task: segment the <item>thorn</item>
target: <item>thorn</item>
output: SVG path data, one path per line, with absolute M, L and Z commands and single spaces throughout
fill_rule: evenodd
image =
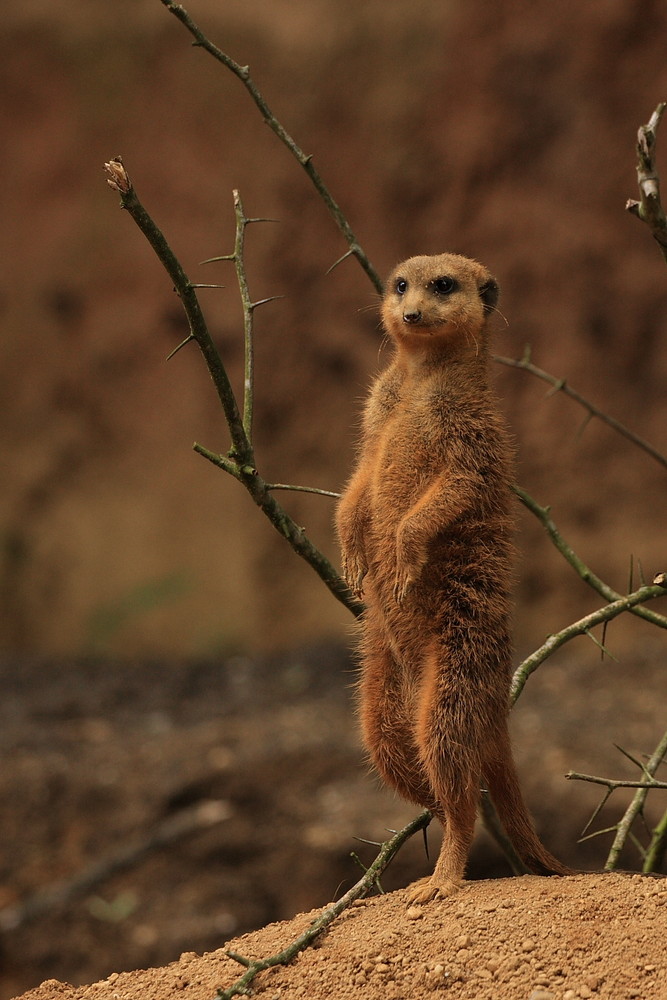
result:
M 274 295 L 255 302 L 249 303 L 249 308 L 252 310 L 262 305 L 279 299 L 282 299 L 286 296 L 280 295 Z
M 263 222 L 270 223 L 279 223 L 282 221 L 277 219 L 266 217 L 254 217 L 244 219 L 244 224 L 263 223 Z
M 225 954 L 230 958 L 240 964 L 246 968 L 249 968 L 251 964 L 250 960 L 233 951 L 225 951 Z
M 602 652 L 602 659 L 606 653 L 614 662 L 619 662 L 617 658 L 611 654 L 609 650 L 605 647 L 603 643 L 598 640 L 589 629 L 586 629 L 584 633 L 595 644 Z
M 576 439 L 580 438 L 588 424 L 591 420 L 593 415 L 591 412 L 588 412 L 581 423 L 576 433 Z
M 168 361 L 174 357 L 181 349 L 191 341 L 195 339 L 194 334 L 190 333 L 166 358 L 165 360 Z
M 226 287 L 224 285 L 216 283 L 191 283 L 190 288 L 217 288 L 222 289 Z
M 353 251 L 354 250 L 350 249 L 338 259 L 329 267 L 325 273 L 325 275 L 329 275 L 340 264 L 349 257 L 353 255 Z
M 427 860 L 430 860 L 428 841 L 428 828 L 425 826 L 422 831 L 424 844 L 424 847 Z
M 213 257 L 200 262 L 200 266 L 201 265 L 214 262 L 225 261 L 235 261 L 236 255 L 234 254 L 225 255 Z
M 562 378 L 555 383 L 551 389 L 547 391 L 545 398 L 550 398 L 556 394 L 564 389 L 567 383 L 565 378 Z
M 638 559 L 637 561 L 639 576 L 640 583 L 642 587 L 646 586 L 646 581 L 641 560 Z
M 642 771 L 645 773 L 646 769 L 643 763 L 619 745 L 614 743 L 615 748 L 620 752 L 634 764 Z
M 384 845 L 380 842 L 376 842 L 359 837 L 354 836 L 353 839 L 358 842 L 366 844 L 372 846 L 380 848 Z

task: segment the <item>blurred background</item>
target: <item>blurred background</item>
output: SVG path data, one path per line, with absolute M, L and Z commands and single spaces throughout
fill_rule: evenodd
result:
M 192 452 L 193 441 L 224 452 L 229 439 L 210 380 L 193 344 L 164 361 L 188 331 L 177 297 L 148 245 L 104 181 L 103 162 L 120 153 L 141 199 L 194 281 L 224 283 L 200 294 L 211 330 L 238 389 L 242 370 L 242 320 L 232 265 L 198 262 L 233 250 L 233 188 L 239 188 L 248 215 L 279 220 L 248 229 L 246 262 L 252 297 L 283 296 L 256 312 L 256 454 L 264 478 L 339 490 L 352 465 L 361 401 L 385 356 L 378 327 L 376 294 L 354 260 L 326 271 L 347 249 L 304 173 L 264 124 L 240 82 L 198 48 L 158 0 L 73 0 L 65 6 L 27 0 L 4 12 L 0 32 L 3 154 L 0 380 L 2 399 L 0 527 L 2 814 L 5 850 L 0 871 L 0 907 L 17 907 L 39 887 L 69 879 L 128 838 L 146 838 L 164 818 L 201 801 L 225 802 L 227 819 L 38 919 L 7 917 L 0 958 L 0 996 L 7 997 L 52 975 L 76 982 L 218 946 L 227 935 L 326 901 L 356 871 L 348 860 L 352 835 L 375 836 L 413 815 L 365 774 L 349 701 L 354 669 L 348 653 L 350 617 L 232 480 Z M 666 452 L 667 269 L 647 229 L 623 210 L 627 198 L 636 197 L 635 132 L 667 94 L 667 11 L 658 2 L 542 5 L 516 1 L 256 0 L 193 0 L 187 9 L 209 37 L 250 71 L 274 112 L 317 165 L 380 274 L 408 255 L 452 250 L 479 258 L 497 275 L 502 291 L 494 333 L 497 354 L 531 358 Z M 530 801 L 551 846 L 590 868 L 604 862 L 605 843 L 574 844 L 597 793 L 561 781 L 565 769 L 625 773 L 612 742 L 650 753 L 665 727 L 658 696 L 665 633 L 635 620 L 611 625 L 606 640 L 618 663 L 581 639 L 532 680 L 516 714 L 517 742 Z M 531 375 L 497 365 L 496 386 L 518 442 L 518 482 L 551 510 L 568 541 L 608 584 L 625 591 L 631 562 L 649 578 L 667 567 L 664 467 Z M 536 519 L 519 511 L 516 631 L 517 657 L 600 603 L 549 545 Z M 279 499 L 335 563 L 331 499 L 283 493 Z M 411 877 L 408 859 L 396 868 L 397 885 Z M 491 872 L 481 845 L 478 874 Z

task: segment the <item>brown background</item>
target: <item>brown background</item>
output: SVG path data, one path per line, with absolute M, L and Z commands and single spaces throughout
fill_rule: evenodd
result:
M 338 489 L 350 470 L 360 402 L 383 356 L 373 289 L 352 260 L 325 274 L 346 249 L 306 178 L 262 122 L 240 83 L 199 50 L 158 0 L 28 0 L 4 12 L 0 29 L 0 108 L 3 137 L 0 240 L 1 548 L 2 747 L 0 907 L 17 905 L 39 887 L 74 874 L 187 806 L 211 798 L 228 803 L 230 822 L 149 860 L 50 918 L 2 935 L 0 989 L 5 997 L 53 975 L 76 982 L 218 946 L 225 936 L 327 901 L 356 871 L 348 860 L 352 835 L 379 838 L 413 813 L 379 795 L 359 764 L 346 690 L 354 675 L 341 651 L 350 619 L 233 482 L 191 451 L 193 441 L 224 451 L 229 441 L 210 382 L 193 346 L 164 361 L 186 332 L 178 300 L 150 249 L 105 183 L 102 162 L 121 153 L 140 196 L 195 281 L 222 281 L 227 289 L 201 292 L 209 323 L 237 387 L 242 373 L 241 317 L 231 266 L 198 263 L 231 250 L 235 231 L 231 189 L 240 188 L 248 214 L 278 219 L 248 232 L 247 265 L 253 297 L 285 296 L 257 311 L 257 459 L 265 478 Z M 250 69 L 270 104 L 322 172 L 380 273 L 408 254 L 452 250 L 476 256 L 494 270 L 503 288 L 496 351 L 518 358 L 530 343 L 534 362 L 570 383 L 665 452 L 667 270 L 647 230 L 623 210 L 635 193 L 635 132 L 667 94 L 667 14 L 662 4 L 630 0 L 584 3 L 291 0 L 192 0 L 189 11 L 214 40 Z M 663 730 L 664 635 L 640 622 L 612 625 L 607 638 L 618 664 L 581 639 L 530 683 L 515 722 L 526 789 L 548 843 L 571 862 L 599 868 L 609 843 L 574 844 L 598 792 L 561 781 L 566 768 L 623 775 L 613 741 L 636 753 L 651 752 Z M 611 586 L 626 589 L 631 556 L 648 577 L 667 567 L 664 469 L 595 420 L 582 429 L 583 410 L 524 373 L 497 367 L 498 390 L 518 441 L 520 483 L 545 504 L 578 551 Z M 551 549 L 535 519 L 520 514 L 516 641 L 519 654 L 600 602 Z M 288 508 L 333 560 L 330 499 L 282 494 Z M 392 877 L 401 885 L 425 865 L 418 846 Z M 490 874 L 489 847 L 481 845 L 475 871 Z M 616 822 L 621 804 L 599 821 Z
M 211 327 L 237 385 L 242 352 L 239 310 L 231 265 L 197 263 L 233 248 L 232 187 L 240 188 L 248 214 L 281 220 L 249 230 L 247 262 L 253 297 L 285 296 L 257 312 L 257 456 L 265 477 L 339 489 L 350 467 L 359 403 L 379 359 L 373 288 L 353 261 L 325 276 L 345 248 L 306 178 L 262 122 L 239 82 L 199 50 L 158 0 L 53 6 L 33 0 L 5 14 L 0 42 L 5 146 L 2 191 L 2 523 L 3 646 L 8 650 L 182 655 L 281 646 L 340 632 L 347 617 L 254 509 L 240 489 L 191 451 L 193 439 L 218 450 L 229 444 L 211 385 L 193 346 L 165 365 L 165 357 L 183 335 L 183 317 L 166 275 L 104 181 L 102 162 L 121 152 L 139 193 L 195 281 L 222 281 L 228 288 L 201 292 Z M 646 229 L 624 212 L 625 198 L 635 195 L 634 134 L 667 91 L 664 45 L 667 15 L 661 5 L 630 2 L 540 4 L 317 2 L 201 3 L 191 10 L 211 36 L 251 70 L 274 110 L 317 163 L 381 274 L 406 254 L 452 249 L 482 258 L 500 278 L 506 326 L 497 320 L 497 352 L 518 357 L 529 342 L 535 363 L 562 377 L 659 446 L 664 446 L 667 273 Z M 518 439 L 521 483 L 554 509 L 556 520 L 603 577 L 624 589 L 631 552 L 649 575 L 664 566 L 663 470 L 595 422 L 578 434 L 584 413 L 524 374 L 498 371 L 499 390 Z M 523 648 L 557 626 L 585 593 L 542 543 L 540 529 L 529 523 L 519 540 L 522 557 L 517 643 Z M 331 501 L 292 496 L 285 503 L 332 558 Z

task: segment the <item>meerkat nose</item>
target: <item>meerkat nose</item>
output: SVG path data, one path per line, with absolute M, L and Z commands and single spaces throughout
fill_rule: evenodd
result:
M 403 321 L 408 324 L 415 324 L 421 321 L 422 315 L 421 311 L 417 310 L 406 312 L 403 315 Z

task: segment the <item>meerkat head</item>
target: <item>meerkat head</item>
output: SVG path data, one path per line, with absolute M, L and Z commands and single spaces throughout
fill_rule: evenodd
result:
M 387 332 L 399 347 L 415 350 L 429 348 L 456 349 L 469 347 L 473 353 L 477 352 L 484 339 L 483 334 L 488 314 L 494 309 L 499 297 L 499 285 L 488 270 L 476 261 L 454 254 L 442 254 L 434 256 L 418 256 L 410 258 L 395 268 L 387 282 L 382 304 L 382 319 Z

